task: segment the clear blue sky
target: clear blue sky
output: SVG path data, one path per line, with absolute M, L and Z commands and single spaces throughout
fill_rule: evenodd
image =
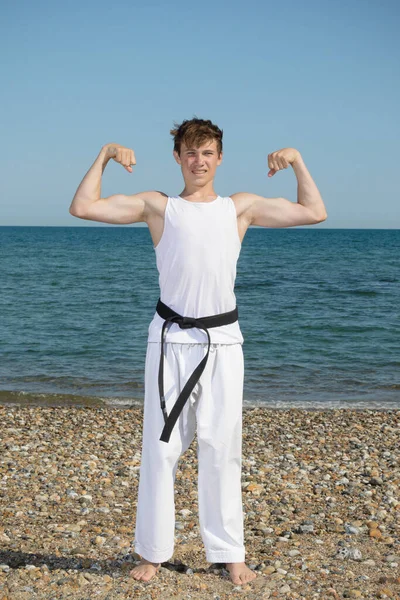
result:
M 196 117 L 214 120 L 224 131 L 224 160 L 216 175 L 215 190 L 222 196 L 243 190 L 269 197 L 283 196 L 295 202 L 297 185 L 291 167 L 268 179 L 267 154 L 286 146 L 297 147 L 320 190 L 328 212 L 328 219 L 314 228 L 400 228 L 400 183 L 399 179 L 400 107 L 400 6 L 396 0 L 373 2 L 362 0 L 288 0 L 284 2 L 204 0 L 200 2 L 154 0 L 136 1 L 24 2 L 2 3 L 0 10 L 1 91 L 1 136 L 0 225 L 39 225 L 112 226 L 74 218 L 67 212 L 77 187 L 105 143 L 116 142 L 134 149 L 137 161 L 133 175 L 111 160 L 103 174 L 102 196 L 157 189 L 174 196 L 183 190 L 182 174 L 172 155 L 172 140 L 169 132 L 174 122 Z

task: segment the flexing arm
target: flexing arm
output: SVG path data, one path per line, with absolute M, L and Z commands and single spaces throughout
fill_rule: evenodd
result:
M 298 185 L 297 190 L 297 203 L 309 210 L 309 212 L 317 218 L 318 222 L 327 219 L 327 214 L 326 209 L 319 191 L 301 156 L 300 152 L 296 151 L 297 155 L 290 163 L 296 176 Z
M 319 191 L 308 170 L 298 150 L 291 148 L 285 148 L 268 155 L 268 165 L 270 169 L 268 176 L 272 177 L 276 172 L 291 165 L 295 173 L 298 185 L 297 190 L 297 204 L 284 198 L 266 198 L 254 194 L 240 193 L 233 195 L 239 205 L 241 213 L 246 215 L 249 225 L 253 225 L 265 227 L 286 227 L 313 224 L 326 220 L 327 216 L 326 209 Z
M 121 194 L 113 195 L 107 198 L 101 198 L 101 177 L 108 162 L 111 158 L 125 167 L 127 171 L 132 172 L 132 165 L 136 164 L 135 156 L 133 151 L 118 144 L 111 143 L 103 146 L 98 156 L 78 187 L 69 209 L 70 214 L 79 218 L 117 224 L 125 224 L 146 221 L 147 211 L 147 202 L 158 196 L 160 192 L 150 191 L 128 196 Z

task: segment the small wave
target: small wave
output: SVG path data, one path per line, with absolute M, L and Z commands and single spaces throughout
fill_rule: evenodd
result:
M 143 406 L 143 401 L 137 398 L 108 397 L 67 394 L 56 394 L 36 393 L 21 391 L 12 391 L 0 390 L 0 405 L 29 406 L 60 407 L 66 406 L 79 407 L 105 407 L 109 406 L 120 407 L 126 407 Z
M 106 406 L 121 407 L 134 407 L 143 406 L 143 402 L 140 402 L 139 400 L 131 398 L 102 398 L 101 400 L 103 401 Z
M 259 400 L 257 401 L 252 400 L 248 401 L 246 399 L 243 403 L 244 408 L 256 408 L 279 409 L 283 409 L 288 410 L 292 409 L 309 410 L 335 410 L 339 409 L 356 410 L 395 410 L 400 411 L 400 401 L 395 401 L 391 402 L 385 401 L 329 401 L 278 401 L 268 402 Z
M 374 389 L 385 389 L 400 390 L 400 384 L 384 384 L 382 385 L 378 385 L 374 386 Z

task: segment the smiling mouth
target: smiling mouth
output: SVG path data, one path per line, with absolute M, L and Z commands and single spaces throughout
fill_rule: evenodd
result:
M 206 171 L 193 171 L 194 174 L 202 174 L 206 173 Z

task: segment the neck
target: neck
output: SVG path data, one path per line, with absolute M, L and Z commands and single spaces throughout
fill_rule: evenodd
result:
M 218 195 L 214 190 L 212 183 L 209 186 L 199 187 L 192 185 L 185 185 L 184 190 L 180 194 L 181 197 L 193 200 L 205 201 L 209 201 L 215 199 Z

